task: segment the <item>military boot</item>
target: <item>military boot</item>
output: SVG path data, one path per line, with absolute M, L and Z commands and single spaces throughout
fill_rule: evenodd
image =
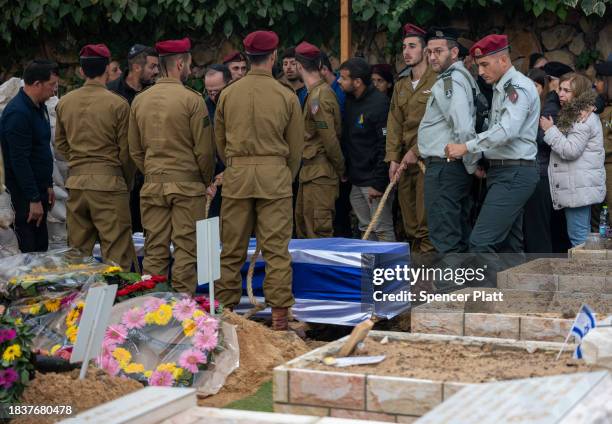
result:
M 276 331 L 288 331 L 288 308 L 276 307 L 272 307 L 272 329 Z

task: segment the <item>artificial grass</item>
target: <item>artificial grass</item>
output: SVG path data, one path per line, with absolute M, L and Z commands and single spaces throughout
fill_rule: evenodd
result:
M 264 412 L 273 412 L 272 385 L 272 381 L 268 381 L 260 386 L 256 393 L 248 397 L 232 402 L 224 407 L 230 409 L 246 410 Z

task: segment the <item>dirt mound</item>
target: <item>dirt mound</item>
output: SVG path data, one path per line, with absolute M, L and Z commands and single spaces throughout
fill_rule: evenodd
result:
M 49 373 L 45 374 L 37 373 L 34 380 L 26 389 L 21 400 L 22 405 L 63 405 L 72 407 L 73 415 L 143 388 L 142 384 L 134 380 L 110 376 L 101 370 L 90 368 L 85 380 L 78 380 L 79 370 L 74 370 L 68 373 Z M 20 424 L 31 424 L 52 423 L 67 417 L 61 417 L 49 415 L 33 415 L 16 419 L 11 423 Z
M 277 332 L 257 322 L 248 320 L 234 313 L 224 312 L 225 321 L 236 326 L 240 351 L 240 367 L 227 378 L 224 386 L 217 395 L 200 400 L 199 404 L 209 406 L 222 406 L 234 400 L 242 398 L 254 393 L 261 384 L 271 379 L 273 368 L 279 365 L 305 353 L 310 350 L 306 343 L 293 332 Z

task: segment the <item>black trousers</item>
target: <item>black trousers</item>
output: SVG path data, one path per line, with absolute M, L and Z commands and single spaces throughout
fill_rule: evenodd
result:
M 15 212 L 15 219 L 14 228 L 18 241 L 19 248 L 23 253 L 34 252 L 43 252 L 48 250 L 47 213 L 49 208 L 48 199 L 48 194 L 46 190 L 40 193 L 40 199 L 44 212 L 42 220 L 38 228 L 34 222 L 27 223 L 30 206 L 30 202 L 17 187 L 12 187 L 7 184 Z
M 339 189 L 339 195 L 335 203 L 335 213 L 333 225 L 334 229 L 334 237 L 338 237 L 353 238 L 353 230 L 351 222 L 351 213 L 352 207 L 350 201 L 350 195 L 352 184 L 348 182 L 340 182 Z
M 134 181 L 134 186 L 130 194 L 130 207 L 132 226 L 132 233 L 143 232 L 143 229 L 141 221 L 140 204 L 140 191 L 144 183 L 144 177 L 142 173 L 137 170 Z
M 524 213 L 523 224 L 524 247 L 526 253 L 543 253 L 548 254 L 553 253 L 552 238 L 552 217 L 553 209 L 548 176 L 540 175 L 540 179 L 537 184 L 534 192 L 526 204 Z

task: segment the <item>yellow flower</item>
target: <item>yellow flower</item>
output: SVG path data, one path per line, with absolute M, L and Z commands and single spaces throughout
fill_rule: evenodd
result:
M 7 347 L 2 356 L 2 359 L 5 361 L 10 362 L 17 358 L 21 357 L 22 354 L 21 350 L 20 345 L 16 344 L 14 344 L 8 347 Z
M 197 308 L 193 314 L 193 318 L 196 319 L 200 317 L 202 317 L 206 315 L 205 312 Z
M 123 348 L 119 347 L 120 348 L 116 348 L 112 353 L 112 356 L 117 360 L 122 368 L 125 368 L 129 363 L 132 357 L 131 353 L 127 350 Z
M 15 285 L 17 283 L 17 279 L 18 278 L 14 277 L 9 280 L 9 284 Z
M 23 325 L 23 321 L 22 318 L 17 318 L 15 321 L 15 325 L 17 326 L 21 326 Z
M 150 325 L 151 324 L 155 323 L 155 314 L 150 312 L 145 315 L 145 323 Z
M 184 333 L 187 337 L 192 337 L 195 333 L 197 329 L 197 325 L 196 325 L 195 321 L 194 321 L 190 319 L 187 319 L 182 322 Z
M 76 305 L 76 309 L 78 309 L 82 310 L 84 308 L 85 304 L 85 302 L 83 301 L 79 301 Z
M 149 370 L 144 372 L 144 376 L 147 378 L 150 378 L 152 374 L 152 372 L 153 371 Z
M 172 306 L 165 304 L 160 306 L 158 310 L 154 314 L 154 320 L 156 325 L 164 326 L 168 324 L 172 317 Z
M 122 270 L 120 267 L 116 266 L 109 266 L 102 272 L 105 273 L 111 273 L 122 272 Z
M 183 373 L 183 369 L 179 367 L 178 367 L 172 372 L 174 380 L 178 380 L 181 376 Z
M 40 311 L 41 307 L 40 304 L 34 304 L 29 308 L 28 313 L 31 315 L 37 315 Z
M 65 333 L 70 343 L 74 344 L 76 341 L 78 333 L 78 328 L 75 326 L 69 326 L 66 331 Z
M 162 371 L 166 371 L 172 373 L 173 373 L 176 368 L 177 368 L 175 363 L 174 362 L 171 362 L 167 363 L 163 363 L 159 365 L 158 366 L 156 370 L 161 372 Z
M 137 363 L 131 363 L 124 367 L 124 371 L 129 374 L 134 373 L 142 373 L 145 371 L 144 366 L 143 364 Z
M 44 305 L 48 312 L 56 312 L 60 307 L 60 299 L 54 299 L 44 302 Z
M 61 347 L 61 345 L 59 344 L 54 345 L 51 349 L 50 352 L 51 356 L 52 355 L 56 353 Z

